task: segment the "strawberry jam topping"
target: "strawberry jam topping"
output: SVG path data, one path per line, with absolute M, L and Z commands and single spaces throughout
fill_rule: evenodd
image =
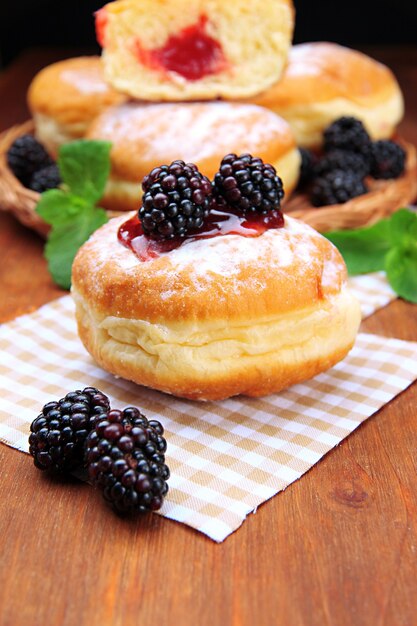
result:
M 101 47 L 105 47 L 106 43 L 106 31 L 108 19 L 108 15 L 104 7 L 95 12 L 95 21 L 96 37 L 97 41 Z
M 284 227 L 284 217 L 280 210 L 273 210 L 266 214 L 252 214 L 248 216 L 239 215 L 232 212 L 226 212 L 219 210 L 212 210 L 201 228 L 186 237 L 177 237 L 166 240 L 153 240 L 143 234 L 142 227 L 137 215 L 134 216 L 119 227 L 118 238 L 121 243 L 133 251 L 141 261 L 148 261 L 167 253 L 177 248 L 185 242 L 195 241 L 201 239 L 207 239 L 224 235 L 238 235 L 246 237 L 257 237 L 263 234 L 266 230 Z
M 136 53 L 140 62 L 152 69 L 158 69 L 167 72 L 175 72 L 190 81 L 196 81 L 208 75 L 218 73 L 226 68 L 226 63 L 222 48 L 219 42 L 206 32 L 207 17 L 202 15 L 197 23 L 185 28 L 175 35 L 171 35 L 163 47 L 152 49 L 144 49 L 138 39 L 135 43 Z

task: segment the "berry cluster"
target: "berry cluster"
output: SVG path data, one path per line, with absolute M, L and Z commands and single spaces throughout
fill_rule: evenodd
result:
M 53 161 L 41 143 L 38 142 L 33 135 L 28 134 L 19 137 L 14 141 L 8 150 L 7 155 L 7 162 L 9 167 L 18 180 L 26 187 L 40 193 L 46 190 L 58 187 L 61 182 L 61 179 L 57 165 Z
M 284 195 L 282 181 L 277 174 L 275 169 L 272 165 L 263 163 L 262 159 L 253 157 L 249 154 L 243 154 L 239 157 L 234 154 L 228 154 L 222 159 L 220 167 L 214 178 L 213 188 L 214 196 L 242 213 L 258 212 L 264 214 L 280 208 L 280 203 Z
M 307 190 L 313 205 L 318 206 L 343 203 L 357 196 L 367 193 L 368 189 L 365 179 L 369 176 L 375 179 L 387 179 L 396 178 L 404 172 L 406 156 L 404 149 L 398 144 L 390 140 L 383 140 L 372 142 L 361 121 L 352 117 L 342 117 L 331 124 L 324 132 L 323 140 L 324 146 L 324 152 L 319 158 L 308 150 L 301 148 L 301 168 L 299 188 Z
M 59 401 L 48 402 L 38 417 L 32 422 L 29 440 L 29 450 L 38 469 L 64 472 L 86 467 L 91 482 L 101 490 L 104 498 L 119 512 L 146 512 L 160 509 L 168 489 L 169 468 L 165 463 L 166 442 L 162 425 L 157 420 L 149 420 L 135 407 L 128 407 L 122 410 L 111 409 L 108 397 L 94 387 L 86 387 L 69 393 Z
M 201 228 L 212 209 L 217 208 L 245 216 L 254 212 L 263 215 L 280 210 L 280 204 L 284 194 L 282 182 L 273 166 L 265 163 L 261 159 L 248 154 L 229 154 L 224 157 L 212 182 L 200 173 L 196 165 L 177 160 L 168 165 L 162 165 L 153 169 L 144 179 L 142 183 L 144 194 L 138 216 L 144 232 L 151 240 L 168 240 L 177 237 L 185 237 Z
M 58 401 L 51 401 L 44 406 L 41 413 L 31 424 L 29 440 L 29 450 L 34 459 L 36 467 L 43 470 L 48 469 L 62 471 L 76 469 L 84 455 L 84 445 L 88 435 L 92 428 L 96 417 L 110 409 L 108 398 L 92 386 L 81 390 L 71 392 Z
M 211 184 L 208 178 L 200 173 L 196 165 L 179 160 L 175 160 L 170 166 L 164 165 L 155 168 L 144 178 L 142 185 L 144 193 L 142 206 L 139 211 L 139 217 L 145 234 L 156 240 L 169 239 L 175 236 L 183 237 L 190 231 L 201 227 L 204 219 L 208 214 L 211 195 Z

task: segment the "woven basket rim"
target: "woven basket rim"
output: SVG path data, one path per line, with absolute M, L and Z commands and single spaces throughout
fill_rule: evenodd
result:
M 45 238 L 50 230 L 50 226 L 43 221 L 41 217 L 37 214 L 35 209 L 40 197 L 40 194 L 23 186 L 21 182 L 16 178 L 8 166 L 6 157 L 8 149 L 15 139 L 25 134 L 34 134 L 34 125 L 33 120 L 29 120 L 23 123 L 15 125 L 7 129 L 0 134 L 0 210 L 7 211 L 11 213 L 24 225 L 32 229 Z M 108 217 L 115 217 L 123 214 L 123 212 L 107 210 Z
M 388 216 L 402 206 L 412 203 L 417 198 L 417 154 L 415 146 L 398 136 L 395 140 L 403 145 L 407 154 L 406 171 L 400 178 L 383 181 L 372 181 L 370 191 L 343 204 L 320 207 L 313 207 L 305 194 L 296 192 L 283 204 L 284 213 L 302 220 L 320 232 L 339 229 L 356 228 L 373 224 L 380 219 Z M 31 119 L 21 124 L 14 125 L 0 134 L 0 210 L 9 211 L 23 224 L 36 231 L 45 238 L 50 228 L 36 213 L 35 208 L 39 200 L 40 194 L 24 187 L 13 174 L 7 165 L 6 152 L 15 139 L 21 135 L 34 132 L 34 124 Z M 108 212 L 110 216 L 122 215 L 122 212 Z
M 395 179 L 381 180 L 367 179 L 370 190 L 365 194 L 356 197 L 343 204 L 313 207 L 309 201 L 306 194 L 297 193 L 290 197 L 288 201 L 284 206 L 284 213 L 302 220 L 321 232 L 326 232 L 331 230 L 356 228 L 371 225 L 380 219 L 388 216 L 403 206 L 411 204 L 417 197 L 417 152 L 415 146 L 398 135 L 394 140 L 403 146 L 406 152 L 406 166 L 404 174 Z

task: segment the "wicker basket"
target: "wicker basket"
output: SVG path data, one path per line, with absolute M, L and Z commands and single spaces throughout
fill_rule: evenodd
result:
M 356 228 L 373 224 L 382 218 L 386 217 L 401 207 L 411 204 L 417 197 L 417 157 L 415 147 L 398 137 L 396 141 L 402 145 L 407 154 L 406 169 L 403 175 L 396 179 L 384 180 L 368 179 L 369 192 L 342 204 L 319 207 L 313 207 L 305 194 L 297 193 L 290 197 L 284 208 L 285 213 L 302 220 L 320 232 L 327 232 L 332 230 Z
M 43 237 L 47 236 L 50 226 L 44 222 L 36 212 L 35 208 L 40 198 L 40 194 L 24 187 L 16 178 L 7 165 L 6 154 L 9 148 L 16 138 L 25 134 L 32 133 L 34 128 L 32 120 L 23 124 L 14 126 L 4 132 L 0 136 L 0 210 L 9 211 L 24 225 L 34 230 Z M 114 217 L 123 214 L 115 211 L 106 211 L 110 217 Z
M 314 208 L 304 194 L 296 193 L 285 203 L 284 212 L 302 220 L 321 232 L 337 229 L 355 228 L 372 224 L 403 206 L 412 203 L 417 196 L 417 159 L 415 147 L 399 139 L 407 152 L 406 172 L 398 179 L 386 181 L 369 181 L 370 191 L 366 194 L 353 199 L 343 204 Z M 33 131 L 33 123 L 29 121 L 21 125 L 14 126 L 0 135 L 0 210 L 10 211 L 23 224 L 34 230 L 44 237 L 48 234 L 49 227 L 34 211 L 40 195 L 24 187 L 14 176 L 7 165 L 6 156 L 7 150 L 17 137 Z M 122 213 L 108 212 L 111 217 Z
M 50 227 L 35 213 L 35 207 L 39 198 L 39 194 L 24 187 L 15 177 L 7 166 L 6 155 L 8 148 L 18 136 L 29 133 L 33 131 L 33 123 L 30 121 L 21 125 L 12 127 L 4 132 L 0 135 L 0 210 L 9 211 L 13 213 L 22 224 L 31 228 L 44 237 L 47 233 Z

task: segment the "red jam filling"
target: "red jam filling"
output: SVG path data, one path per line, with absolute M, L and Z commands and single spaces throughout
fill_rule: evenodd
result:
M 136 43 L 136 53 L 141 63 L 152 69 L 158 69 L 179 74 L 189 81 L 196 81 L 208 75 L 219 73 L 225 69 L 226 65 L 224 54 L 220 43 L 206 32 L 207 17 L 202 15 L 197 23 L 185 28 L 177 34 L 170 36 L 163 47 L 152 49 L 144 49 L 138 39 Z
M 248 237 L 256 237 L 262 235 L 266 230 L 284 227 L 284 218 L 281 211 L 275 210 L 265 215 L 254 214 L 247 217 L 218 210 L 212 210 L 202 227 L 185 238 L 175 238 L 161 241 L 153 240 L 143 234 L 142 227 L 137 215 L 128 220 L 119 227 L 118 234 L 119 241 L 128 248 L 132 250 L 141 261 L 148 261 L 178 248 L 182 243 L 224 235 L 233 234 Z
M 108 19 L 108 15 L 104 8 L 103 8 L 95 12 L 95 21 L 96 37 L 97 41 L 101 47 L 105 47 L 106 43 L 106 31 Z

